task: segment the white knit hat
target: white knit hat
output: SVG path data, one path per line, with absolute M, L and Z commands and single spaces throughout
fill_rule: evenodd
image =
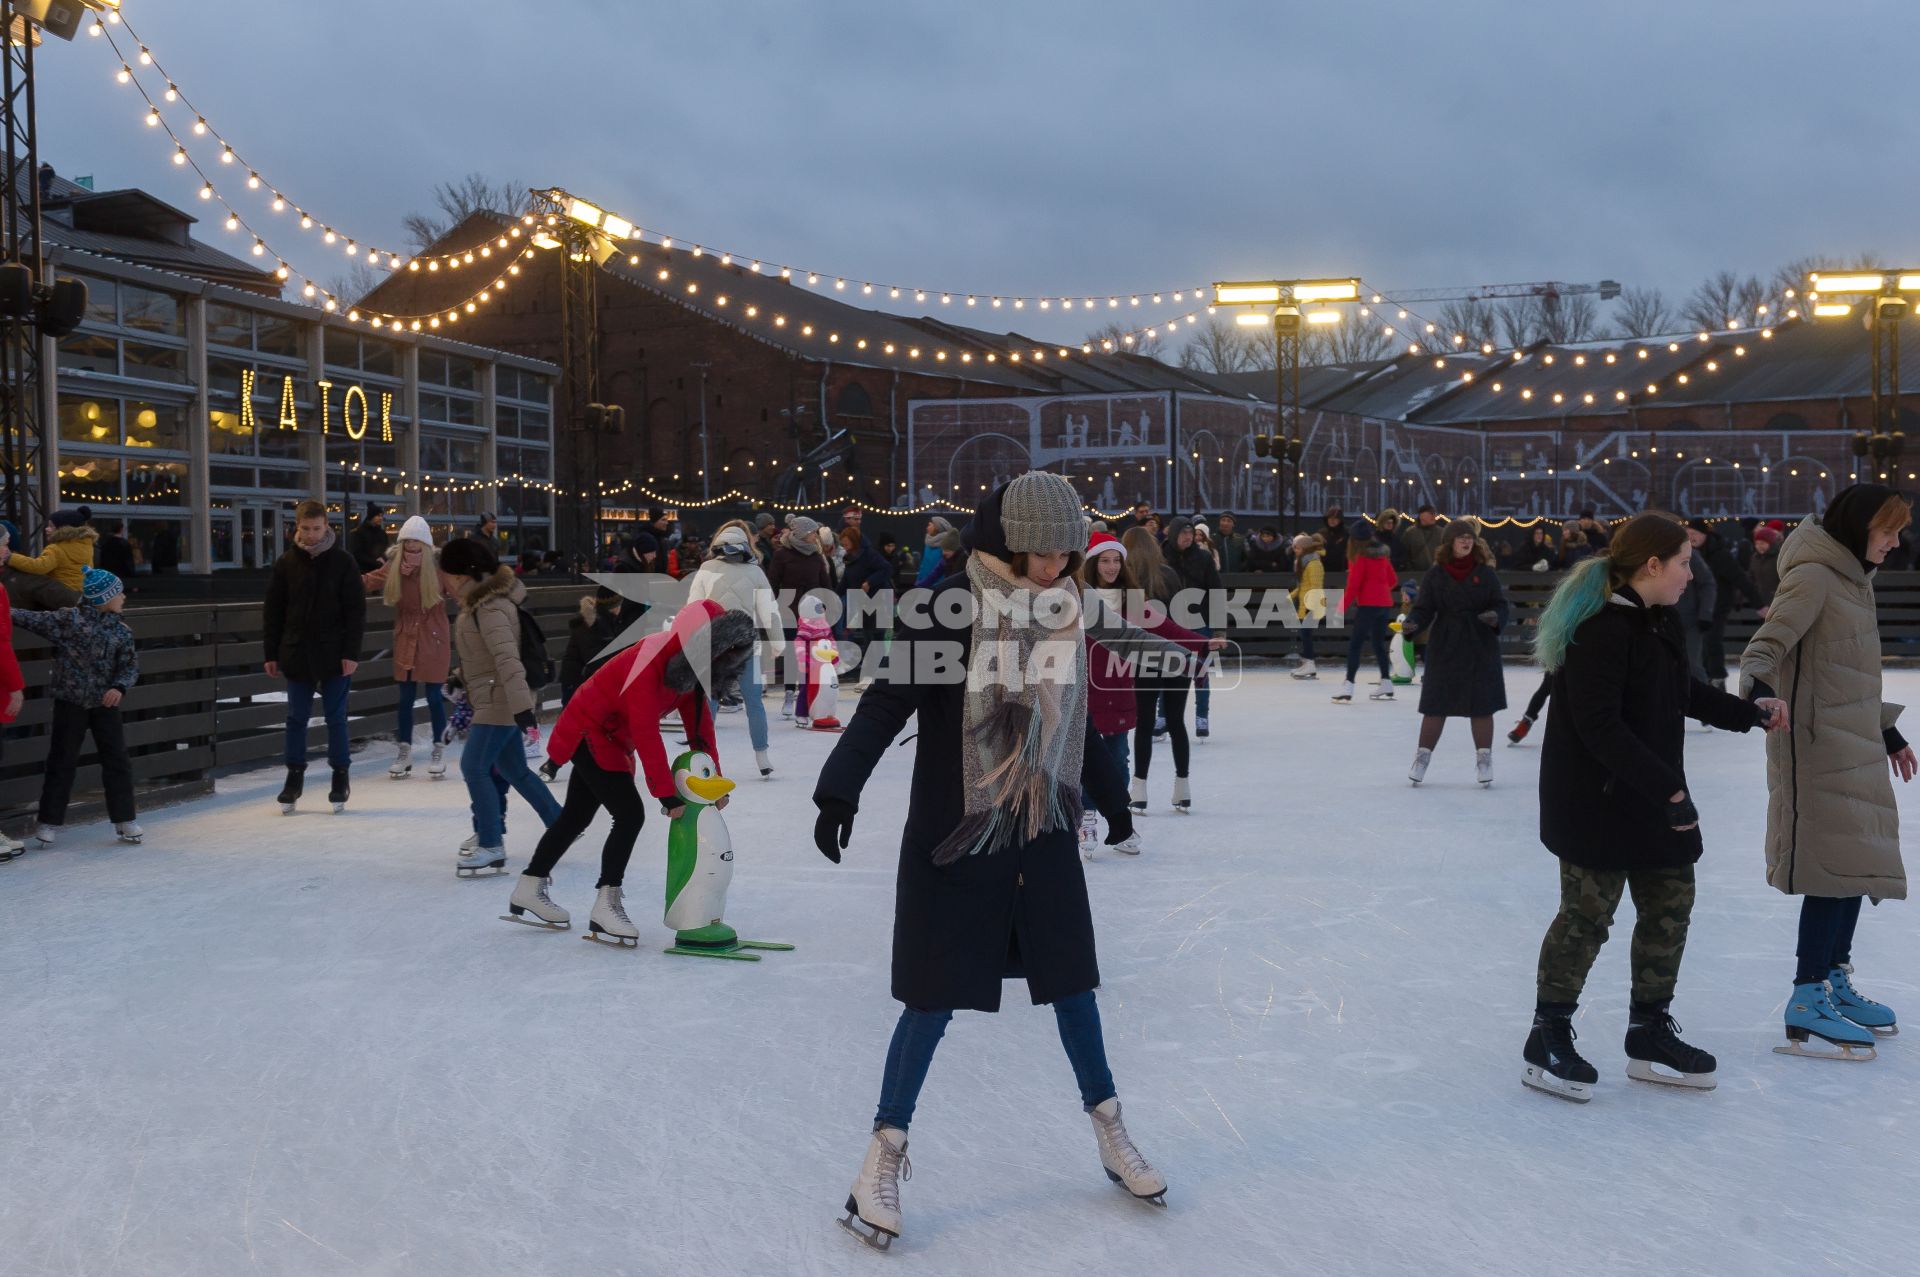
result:
M 435 539 L 430 525 L 421 515 L 414 515 L 406 519 L 398 534 L 397 541 L 403 542 L 410 540 L 421 542 L 431 549 Z

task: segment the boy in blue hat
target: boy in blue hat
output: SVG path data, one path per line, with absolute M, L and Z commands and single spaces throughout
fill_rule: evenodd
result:
M 138 679 L 138 662 L 132 633 L 120 614 L 126 602 L 123 583 L 114 573 L 91 567 L 83 571 L 80 606 L 50 611 L 11 609 L 12 624 L 45 637 L 57 645 L 51 684 L 54 701 L 35 837 L 41 845 L 52 845 L 65 817 L 84 737 L 92 733 L 114 831 L 123 842 L 138 843 L 144 833 L 136 821 L 133 779 L 119 705 Z

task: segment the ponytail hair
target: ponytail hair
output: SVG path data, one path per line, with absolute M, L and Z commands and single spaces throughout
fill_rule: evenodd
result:
M 1666 515 L 1648 513 L 1637 516 L 1618 529 L 1603 553 L 1580 561 L 1560 582 L 1540 618 L 1532 647 L 1536 661 L 1549 672 L 1559 669 L 1579 627 L 1603 608 L 1609 596 L 1643 567 L 1649 559 L 1667 560 L 1677 555 L 1687 542 L 1685 527 Z

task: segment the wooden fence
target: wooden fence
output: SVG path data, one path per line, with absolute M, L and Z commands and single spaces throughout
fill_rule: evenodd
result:
M 274 760 L 282 754 L 285 722 L 284 681 L 264 673 L 261 603 L 240 602 L 128 607 L 125 615 L 139 647 L 141 678 L 123 703 L 127 741 L 142 802 L 209 789 L 216 770 Z M 53 653 L 40 636 L 16 627 L 15 646 L 29 690 L 21 717 L 6 729 L 4 760 L 0 760 L 0 816 L 16 816 L 37 803 L 51 706 L 48 693 Z M 349 730 L 355 741 L 393 734 L 395 697 L 391 663 L 392 610 L 375 597 L 369 600 L 364 652 L 375 655 L 360 663 L 349 698 Z M 530 588 L 527 607 L 540 623 L 557 667 L 580 596 L 593 587 L 574 584 Z M 89 741 L 76 782 L 76 795 L 83 800 L 99 794 L 99 775 Z M 310 754 L 324 757 L 326 732 L 317 723 L 310 735 Z M 424 702 L 417 709 L 417 739 L 426 739 Z

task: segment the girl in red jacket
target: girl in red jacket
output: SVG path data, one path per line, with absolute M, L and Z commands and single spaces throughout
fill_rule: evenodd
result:
M 1362 520 L 1350 534 L 1348 573 L 1345 589 L 1345 610 L 1349 625 L 1349 640 L 1345 682 L 1332 700 L 1339 704 L 1351 703 L 1364 644 L 1372 644 L 1381 676 L 1369 699 L 1386 701 L 1394 699 L 1388 650 L 1387 630 L 1398 578 L 1390 559 L 1390 547 L 1374 535 L 1371 525 Z
M 574 692 L 549 736 L 548 757 L 555 765 L 574 764 L 560 817 L 546 829 L 511 898 L 509 920 L 560 930 L 570 928 L 570 915 L 548 896 L 552 871 L 571 843 L 583 833 L 603 806 L 614 822 L 603 846 L 601 871 L 589 924 L 591 933 L 625 945 L 637 942 L 638 933 L 623 909 L 623 876 L 644 821 L 645 805 L 635 782 L 636 755 L 648 789 L 669 818 L 681 807 L 659 725 L 664 714 L 678 712 L 691 745 L 719 761 L 709 701 L 710 690 L 740 672 L 752 652 L 755 635 L 753 618 L 708 600 L 687 604 L 667 631 L 653 634 L 609 659 Z M 707 656 L 689 650 L 697 636 L 707 644 Z

